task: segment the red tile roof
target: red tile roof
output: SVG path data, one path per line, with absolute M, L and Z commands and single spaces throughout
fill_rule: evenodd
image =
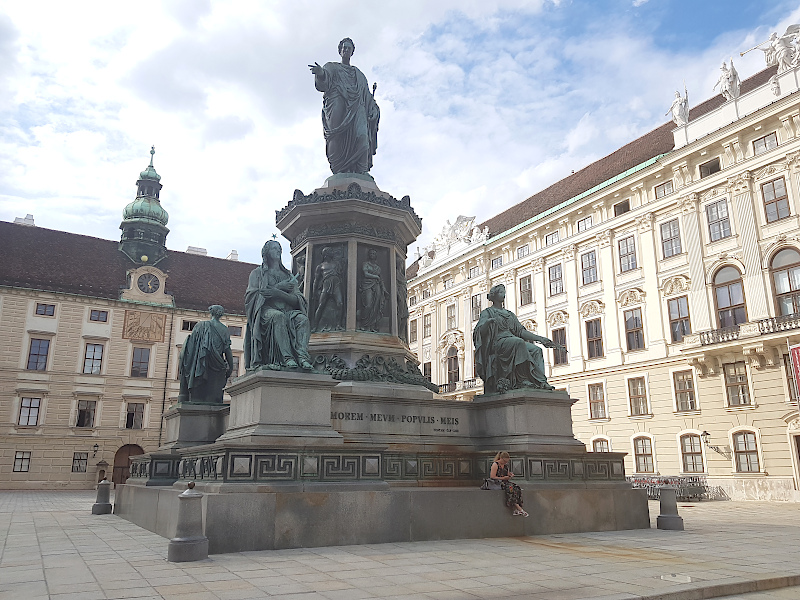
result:
M 599 160 L 559 181 L 521 202 L 481 223 L 480 228 L 488 225 L 491 236 L 504 232 L 536 215 L 572 198 L 611 178 L 652 158 L 670 152 L 674 145 L 672 131 L 675 127 L 673 122 L 669 121 Z M 775 73 L 778 67 L 770 67 L 754 75 L 742 82 L 741 93 L 746 93 L 766 83 Z M 695 119 L 721 106 L 725 101 L 721 94 L 704 101 L 690 110 L 690 120 Z
M 136 267 L 118 248 L 118 242 L 38 227 L 30 227 L 0 221 L 0 285 L 118 300 L 121 290 L 127 287 L 127 271 Z M 212 304 L 221 304 L 229 314 L 244 315 L 244 295 L 249 275 L 256 265 L 240 262 L 168 250 L 167 255 L 156 267 L 168 275 L 164 290 L 174 296 L 176 307 L 204 311 Z

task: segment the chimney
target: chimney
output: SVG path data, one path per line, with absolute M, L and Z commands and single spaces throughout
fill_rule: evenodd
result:
M 185 251 L 189 254 L 199 255 L 206 256 L 208 255 L 207 249 L 200 247 L 188 246 L 187 250 Z
M 26 214 L 25 218 L 17 217 L 15 218 L 14 223 L 26 226 L 35 226 L 33 214 Z
M 238 261 L 239 259 L 238 255 L 238 251 L 234 249 L 235 250 L 231 250 L 229 254 L 226 258 L 228 260 L 234 261 Z

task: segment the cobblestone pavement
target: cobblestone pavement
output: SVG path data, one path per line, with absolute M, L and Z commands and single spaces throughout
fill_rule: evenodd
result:
M 16 492 L 0 492 L 0 600 L 74 600 L 115 599 L 225 600 L 256 598 L 291 600 L 356 600 L 369 598 L 466 600 L 507 598 L 553 600 L 658 598 L 664 600 L 687 600 L 715 597 L 767 600 L 800 600 L 800 587 L 786 588 L 787 583 L 800 581 L 800 507 L 796 504 L 717 502 L 680 504 L 680 511 L 685 520 L 686 532 L 648 530 L 510 538 L 349 546 L 213 555 L 207 560 L 191 563 L 167 563 L 167 540 L 112 515 L 90 515 L 95 492 Z M 777 586 L 774 590 L 734 595 Z M 651 503 L 653 521 L 659 505 Z

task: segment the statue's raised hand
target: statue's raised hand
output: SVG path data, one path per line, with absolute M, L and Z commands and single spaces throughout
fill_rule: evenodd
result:
M 312 74 L 316 76 L 321 76 L 324 72 L 323 68 L 319 64 L 315 62 L 312 66 L 311 64 L 308 65 Z

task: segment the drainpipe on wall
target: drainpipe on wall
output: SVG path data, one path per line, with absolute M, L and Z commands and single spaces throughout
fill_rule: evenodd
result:
M 173 306 L 171 311 L 170 330 L 169 328 L 167 358 L 164 379 L 162 401 L 162 409 L 159 428 L 158 443 L 158 447 L 161 447 L 164 422 L 164 414 L 166 402 L 167 390 L 169 375 L 169 370 L 171 358 L 171 350 L 173 343 L 173 334 L 175 315 L 175 307 Z

